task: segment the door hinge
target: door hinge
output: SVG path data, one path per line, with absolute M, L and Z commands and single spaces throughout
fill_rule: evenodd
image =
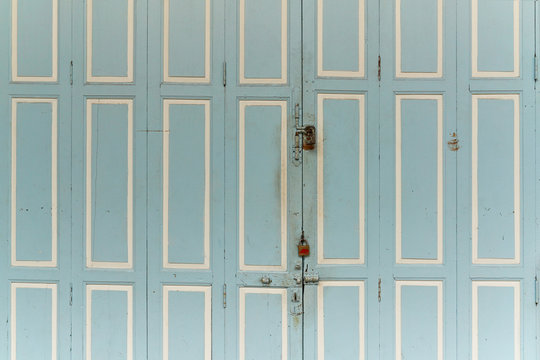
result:
M 227 63 L 225 62 L 223 62 L 223 86 L 226 87 L 227 81 Z
M 72 306 L 73 302 L 73 286 L 74 285 L 70 284 L 70 296 L 69 305 Z
M 226 308 L 227 306 L 227 286 L 225 283 L 223 286 L 223 308 Z
M 379 278 L 378 281 L 378 301 L 380 304 L 381 300 L 381 278 Z
M 538 81 L 538 58 L 536 54 L 535 53 L 534 60 L 534 80 L 535 82 Z
M 535 304 L 537 307 L 540 302 L 540 298 L 539 300 L 540 295 L 539 292 L 540 292 L 538 279 L 536 275 L 535 278 Z
M 378 81 L 381 81 L 381 57 L 379 54 L 378 59 Z
M 70 61 L 70 85 L 73 85 L 73 61 Z

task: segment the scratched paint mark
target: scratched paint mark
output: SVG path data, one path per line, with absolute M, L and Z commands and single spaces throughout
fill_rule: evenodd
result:
M 459 140 L 457 137 L 457 135 L 454 131 L 451 135 L 452 139 L 447 142 L 448 146 L 448 147 L 450 150 L 451 151 L 457 151 L 460 149 Z

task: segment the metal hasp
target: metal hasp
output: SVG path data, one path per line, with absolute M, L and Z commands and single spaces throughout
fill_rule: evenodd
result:
M 319 274 L 317 273 L 313 273 L 309 274 L 306 274 L 303 276 L 304 284 L 317 284 L 319 281 Z
M 300 158 L 300 154 L 302 150 L 314 150 L 316 143 L 316 130 L 315 126 L 311 125 L 304 126 L 300 126 L 300 107 L 298 103 L 295 106 L 295 147 L 294 145 L 295 153 L 295 159 L 297 162 Z M 302 135 L 302 146 L 300 146 L 300 135 Z

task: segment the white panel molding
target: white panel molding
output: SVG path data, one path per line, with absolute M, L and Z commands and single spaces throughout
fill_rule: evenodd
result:
M 169 27 L 170 23 L 170 0 L 164 0 L 163 15 L 163 78 L 165 82 L 180 83 L 210 83 L 210 79 L 211 59 L 210 55 L 211 51 L 211 7 L 210 0 L 205 0 L 205 60 L 205 76 L 171 76 L 169 72 L 169 68 L 170 54 L 169 50 L 170 40 L 170 31 Z
M 287 167 L 287 162 L 288 158 L 287 151 L 287 101 L 273 100 L 264 101 L 252 100 L 246 100 L 244 101 L 239 101 L 239 158 L 239 198 L 238 202 L 239 210 L 239 225 L 238 229 L 239 243 L 239 269 L 243 271 L 287 271 Z M 245 149 L 245 111 L 247 106 L 275 106 L 281 108 L 281 195 L 281 265 L 245 265 L 245 216 Z
M 58 0 L 52 0 L 52 32 L 51 34 L 52 38 L 51 45 L 52 61 L 51 76 L 20 76 L 18 72 L 18 0 L 12 0 L 12 10 L 11 19 L 12 23 L 11 30 L 11 76 L 13 82 L 58 82 Z
M 471 201 L 472 207 L 471 224 L 472 222 L 472 264 L 520 264 L 521 252 L 521 233 L 520 224 L 521 220 L 520 187 L 520 94 L 472 94 L 472 121 L 471 144 L 472 162 L 472 197 Z M 514 142 L 514 152 L 513 156 L 514 164 L 514 249 L 514 258 L 480 258 L 478 254 L 479 226 L 478 177 L 478 100 L 509 100 L 514 102 L 514 132 L 513 136 Z
M 205 298 L 204 315 L 204 326 L 205 330 L 204 335 L 205 351 L 204 360 L 212 360 L 212 311 L 211 286 L 191 286 L 169 285 L 164 285 L 163 290 L 163 360 L 169 360 L 169 294 L 172 292 L 198 292 L 203 293 Z
M 287 75 L 288 71 L 287 67 L 288 51 L 288 42 L 287 44 L 288 32 L 287 26 L 288 20 L 288 0 L 281 0 L 281 78 L 249 78 L 245 77 L 245 4 L 246 0 L 239 0 L 239 84 L 287 84 Z
M 11 286 L 11 326 L 10 330 L 11 334 L 11 360 L 17 360 L 17 293 L 17 289 L 47 289 L 51 291 L 51 359 L 57 359 L 58 331 L 58 318 L 57 283 L 28 283 L 12 282 L 10 288 Z
M 108 291 L 125 292 L 127 295 L 127 301 L 126 305 L 127 315 L 126 331 L 127 339 L 126 360 L 133 360 L 133 285 L 118 285 L 86 284 L 86 318 L 85 322 L 86 336 L 86 360 L 92 360 L 92 355 L 91 351 L 92 347 L 92 291 Z
M 478 52 L 479 48 L 478 31 L 478 19 L 479 15 L 478 8 L 478 0 L 471 0 L 471 28 L 471 45 L 472 77 L 488 78 L 493 77 L 520 77 L 520 0 L 513 0 L 513 42 L 514 46 L 513 51 L 513 71 L 482 71 L 478 69 Z
M 365 7 L 364 0 L 358 0 L 359 10 L 358 18 L 359 20 L 358 36 L 359 40 L 358 49 L 358 71 L 330 70 L 325 70 L 324 67 L 323 34 L 324 0 L 318 0 L 317 19 L 317 73 L 319 77 L 336 77 L 357 78 L 361 78 L 365 76 Z
M 163 241 L 162 245 L 163 249 L 163 268 L 169 268 L 192 269 L 210 269 L 210 169 L 210 100 L 195 100 L 165 99 L 163 102 Z M 203 238 L 204 256 L 203 263 L 173 263 L 169 261 L 169 181 L 169 171 L 170 149 L 169 144 L 170 132 L 170 109 L 171 105 L 200 105 L 204 106 L 205 112 L 205 131 L 204 136 L 205 140 L 205 174 L 204 207 L 204 240 Z
M 444 45 L 443 38 L 443 0 L 437 0 L 437 72 L 404 72 L 402 69 L 402 51 L 401 6 L 402 0 L 395 0 L 396 7 L 395 10 L 395 30 L 396 48 L 395 52 L 396 78 L 441 78 L 443 75 L 443 49 Z
M 364 360 L 366 351 L 365 344 L 365 288 L 364 281 L 320 281 L 317 290 L 317 360 L 325 360 L 324 343 L 325 338 L 324 317 L 325 317 L 324 310 L 324 287 L 358 287 L 359 293 L 359 301 L 360 301 L 358 309 L 359 313 L 359 360 Z
M 111 83 L 123 82 L 121 83 L 133 82 L 134 52 L 134 0 L 127 0 L 127 76 L 94 76 L 93 73 L 93 6 L 93 0 L 86 0 L 86 82 Z
M 133 266 L 133 99 L 86 99 L 86 194 L 86 212 L 85 216 L 86 240 L 86 266 L 89 268 L 98 268 L 131 269 Z M 92 255 L 92 156 L 92 109 L 93 105 L 126 105 L 128 110 L 127 129 L 127 194 L 127 229 L 126 227 L 128 260 L 127 262 L 110 262 L 94 261 Z
M 443 305 L 444 301 L 443 296 L 443 280 L 426 281 L 422 280 L 418 281 L 402 280 L 395 280 L 396 292 L 396 320 L 396 347 L 395 352 L 396 356 L 396 360 L 402 360 L 402 295 L 402 288 L 406 286 L 412 286 L 435 287 L 437 290 L 437 360 L 444 360 L 444 316 Z
M 332 264 L 339 265 L 364 264 L 365 252 L 365 149 L 365 94 L 318 94 L 317 99 L 317 183 L 317 260 L 319 264 Z M 353 100 L 358 101 L 359 105 L 359 174 L 359 243 L 359 254 L 358 258 L 326 258 L 324 254 L 324 151 L 324 100 Z
M 520 281 L 479 281 L 473 280 L 472 283 L 472 360 L 479 360 L 479 308 L 478 289 L 481 287 L 508 287 L 513 289 L 514 293 L 514 341 L 514 356 L 512 360 L 521 360 L 521 298 Z
M 58 100 L 55 98 L 12 98 L 11 129 L 11 266 L 17 266 L 40 267 L 56 267 L 58 254 L 58 151 Z M 17 210 L 17 108 L 19 103 L 45 103 L 51 105 L 51 191 L 51 260 L 38 260 L 34 261 L 22 260 L 17 260 L 17 236 L 16 232 Z
M 395 171 L 396 183 L 396 264 L 443 264 L 443 230 L 444 226 L 443 205 L 444 192 L 443 175 L 444 166 L 443 147 L 443 120 L 444 114 L 443 95 L 437 94 L 401 94 L 396 96 L 396 123 L 395 127 L 396 137 L 395 149 L 396 153 L 395 158 L 396 167 Z M 402 119 L 401 106 L 403 100 L 435 100 L 437 103 L 437 257 L 434 259 L 429 259 L 403 258 L 402 253 L 402 134 Z
M 246 360 L 246 354 L 245 356 L 246 348 L 246 294 L 272 294 L 281 296 L 281 307 L 282 339 L 281 337 L 282 345 L 282 351 L 281 360 L 288 360 L 288 320 L 287 297 L 287 289 L 283 288 L 255 288 L 241 287 L 239 290 L 239 360 Z

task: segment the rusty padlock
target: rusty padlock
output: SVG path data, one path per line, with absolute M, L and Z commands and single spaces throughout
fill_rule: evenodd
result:
M 316 140 L 316 129 L 313 125 L 309 125 L 304 128 L 303 143 L 303 149 L 306 150 L 312 150 L 315 148 Z
M 309 256 L 310 254 L 310 247 L 307 241 L 304 237 L 304 235 L 302 232 L 302 236 L 298 245 L 298 256 L 303 257 Z

